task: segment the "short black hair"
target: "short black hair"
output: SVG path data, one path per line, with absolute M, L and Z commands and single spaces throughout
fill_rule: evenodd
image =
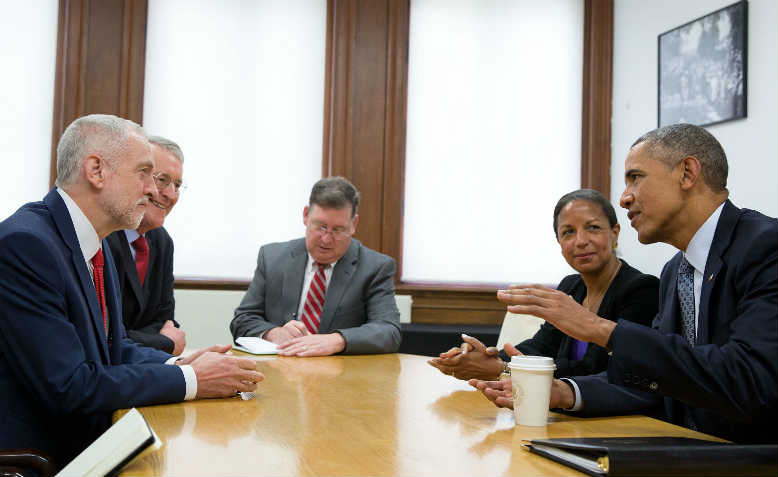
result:
M 611 228 L 618 224 L 618 222 L 614 208 L 609 200 L 601 192 L 591 189 L 580 189 L 568 193 L 562 196 L 558 201 L 554 209 L 553 222 L 554 235 L 557 236 L 558 217 L 562 209 L 568 204 L 576 200 L 584 200 L 590 202 L 599 206 L 604 214 L 607 218 Z
M 665 126 L 644 134 L 632 144 L 632 148 L 642 143 L 646 143 L 653 155 L 669 168 L 673 167 L 686 157 L 692 156 L 698 159 L 701 165 L 703 181 L 715 192 L 726 190 L 728 171 L 728 162 L 723 148 L 716 138 L 705 129 L 695 125 L 684 123 Z
M 309 200 L 309 207 L 316 205 L 323 207 L 339 209 L 347 206 L 351 206 L 351 218 L 353 219 L 357 212 L 359 203 L 359 193 L 355 186 L 349 181 L 343 177 L 338 176 L 321 179 L 315 183 L 312 189 Z

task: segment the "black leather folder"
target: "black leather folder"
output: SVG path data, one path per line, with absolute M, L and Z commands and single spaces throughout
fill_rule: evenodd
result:
M 754 477 L 778 475 L 778 445 L 742 445 L 688 438 L 672 437 L 635 437 L 631 438 L 566 438 L 536 439 L 524 444 L 529 451 L 563 464 L 595 477 L 608 476 L 617 477 L 666 476 L 723 476 Z

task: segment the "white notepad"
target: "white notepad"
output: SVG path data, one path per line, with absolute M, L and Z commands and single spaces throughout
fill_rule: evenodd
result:
M 133 407 L 80 454 L 59 472 L 56 477 L 65 476 L 100 477 L 117 472 L 134 458 L 147 452 L 161 447 L 161 443 L 142 415 Z
M 240 337 L 236 339 L 237 346 L 232 347 L 235 349 L 258 355 L 264 355 L 277 354 L 277 346 L 276 344 L 258 337 Z

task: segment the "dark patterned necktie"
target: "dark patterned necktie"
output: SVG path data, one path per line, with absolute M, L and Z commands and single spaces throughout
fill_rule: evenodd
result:
M 693 347 L 695 343 L 696 336 L 695 315 L 694 278 L 694 269 L 689 263 L 686 258 L 682 256 L 678 271 L 678 279 L 677 283 L 678 295 L 682 319 L 681 327 L 683 335 L 689 344 Z

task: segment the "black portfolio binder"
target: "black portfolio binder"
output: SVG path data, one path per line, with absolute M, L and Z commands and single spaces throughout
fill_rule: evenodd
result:
M 630 438 L 569 438 L 535 439 L 524 445 L 528 450 L 593 476 L 633 477 L 648 476 L 725 476 L 752 477 L 778 475 L 778 445 L 742 445 L 678 437 L 634 437 Z

